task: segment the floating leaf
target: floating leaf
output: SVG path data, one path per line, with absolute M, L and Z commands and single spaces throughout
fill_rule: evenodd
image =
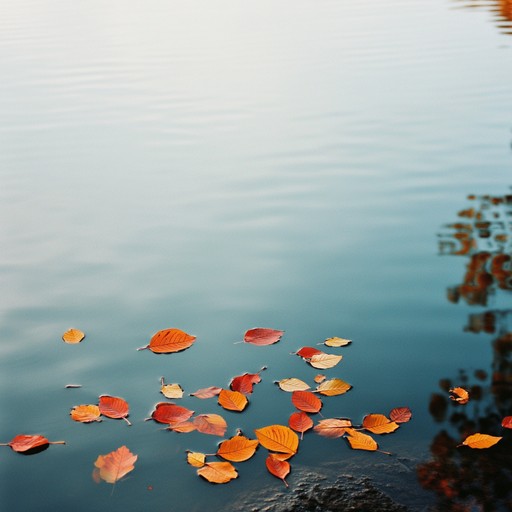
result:
M 247 397 L 238 391 L 234 391 L 223 389 L 220 393 L 218 397 L 218 403 L 225 409 L 239 412 L 243 411 L 246 407 L 248 403 Z
M 320 369 L 328 369 L 333 367 L 337 365 L 341 360 L 343 356 L 339 355 L 322 353 L 320 354 L 316 354 L 312 356 L 308 361 L 309 364 L 315 368 Z
M 211 386 L 212 387 L 202 388 L 200 389 L 195 392 L 190 394 L 190 396 L 195 396 L 196 398 L 205 399 L 211 398 L 218 395 L 222 390 L 222 388 L 221 387 L 217 387 Z
M 130 451 L 125 445 L 105 455 L 99 455 L 95 463 L 96 468 L 99 470 L 99 477 L 106 482 L 114 484 L 116 482 L 134 469 L 134 465 L 138 457 L 132 453 Z
M 314 423 L 312 419 L 305 412 L 301 411 L 297 412 L 291 414 L 289 418 L 288 424 L 293 430 L 302 434 L 313 427 Z
M 170 424 L 168 428 L 168 429 L 178 433 L 188 433 L 198 429 L 197 428 L 196 426 L 193 422 L 187 421 L 175 424 Z
M 101 414 L 107 417 L 117 419 L 122 419 L 126 421 L 130 426 L 131 424 L 127 418 L 129 411 L 129 404 L 123 399 L 119 397 L 112 396 L 106 395 L 101 395 L 99 398 L 99 409 Z
M 288 392 L 299 391 L 304 391 L 310 389 L 309 385 L 303 381 L 297 378 L 286 378 L 277 382 L 278 386 L 284 391 Z
M 299 443 L 299 439 L 296 433 L 288 427 L 281 425 L 272 425 L 255 430 L 256 435 L 261 445 L 269 450 L 281 453 L 290 454 L 295 454 L 297 451 Z
M 341 437 L 346 434 L 346 429 L 352 427 L 351 421 L 347 419 L 341 419 L 333 418 L 331 419 L 326 419 L 322 420 L 314 427 L 314 431 L 318 434 L 330 438 L 336 438 Z
M 99 418 L 101 414 L 99 407 L 97 405 L 89 404 L 83 404 L 74 407 L 70 413 L 71 417 L 74 421 L 86 423 L 96 421 L 101 421 Z
M 396 423 L 404 423 L 410 421 L 412 414 L 411 410 L 407 407 L 398 407 L 400 408 L 395 408 L 390 411 L 390 419 Z
M 1 443 L 0 446 L 10 446 L 12 450 L 21 453 L 25 453 L 33 451 L 41 450 L 41 451 L 47 447 L 51 444 L 65 444 L 65 441 L 57 441 L 51 442 L 45 437 L 41 435 L 27 435 L 21 434 L 16 436 L 8 443 Z
M 326 346 L 335 347 L 342 347 L 347 345 L 351 343 L 353 341 L 351 340 L 337 337 L 333 337 L 325 340 L 324 343 Z
M 467 437 L 463 442 L 462 445 L 464 445 L 474 449 L 485 449 L 491 447 L 500 441 L 502 437 L 488 435 L 486 434 L 477 433 Z
M 227 424 L 223 417 L 219 415 L 215 414 L 203 414 L 196 416 L 193 420 L 193 422 L 199 432 L 201 433 L 220 436 L 223 437 L 227 429 Z
M 315 355 L 324 353 L 320 350 L 313 347 L 301 347 L 295 354 L 303 358 L 308 359 Z
M 85 334 L 81 331 L 77 329 L 72 328 L 70 329 L 64 333 L 62 337 L 63 341 L 69 344 L 75 344 L 79 343 L 85 338 Z
M 373 451 L 378 450 L 378 445 L 374 439 L 370 436 L 349 428 L 345 430 L 348 435 L 347 439 L 352 449 L 360 450 Z
M 326 380 L 326 376 L 322 374 L 317 374 L 314 378 L 315 383 L 319 384 L 325 381 Z
M 205 457 L 206 457 L 204 453 L 196 452 L 187 452 L 187 462 L 191 465 L 199 468 L 204 466 L 205 464 Z
M 457 387 L 449 390 L 451 394 L 450 398 L 460 404 L 466 404 L 469 400 L 469 395 L 468 391 L 461 387 Z
M 184 392 L 180 385 L 176 383 L 172 384 L 162 384 L 160 392 L 167 398 L 172 399 L 179 399 L 183 397 Z
M 196 338 L 195 336 L 190 335 L 183 331 L 175 328 L 163 330 L 156 333 L 151 339 L 149 345 L 148 345 L 138 350 L 149 349 L 155 353 L 172 353 L 181 351 L 187 349 L 195 342 Z
M 193 411 L 181 406 L 172 403 L 164 402 L 160 402 L 155 406 L 155 410 L 151 413 L 151 418 L 160 423 L 169 424 L 178 424 L 186 421 L 195 413 Z
M 217 451 L 217 455 L 231 462 L 241 462 L 247 460 L 253 456 L 258 446 L 259 442 L 258 440 L 251 440 L 242 435 L 237 435 L 228 440 L 221 442 Z
M 244 342 L 260 346 L 273 344 L 279 341 L 284 333 L 284 331 L 277 330 L 266 328 L 254 328 L 247 331 L 244 336 Z
M 253 390 L 253 385 L 261 382 L 261 378 L 258 373 L 254 374 L 245 373 L 245 374 L 238 376 L 234 377 L 230 383 L 230 387 L 232 391 L 237 391 L 245 395 L 252 394 Z
M 369 414 L 364 417 L 362 425 L 365 429 L 375 434 L 384 434 L 393 432 L 400 427 L 399 425 L 389 419 L 385 415 L 379 414 Z
M 273 475 L 282 480 L 288 488 L 288 484 L 284 478 L 289 474 L 291 469 L 290 464 L 286 461 L 281 460 L 274 454 L 270 453 L 266 460 L 266 466 L 269 472 Z
M 503 418 L 502 423 L 501 422 L 502 427 L 512 429 L 512 416 L 505 416 L 507 417 Z
M 343 394 L 350 390 L 352 387 L 351 385 L 342 380 L 337 378 L 333 378 L 322 383 L 317 387 L 317 391 L 321 394 L 327 396 L 334 396 Z
M 292 394 L 292 402 L 296 408 L 304 412 L 317 413 L 319 412 L 322 406 L 322 401 L 315 395 L 311 392 L 307 391 L 294 391 Z
M 238 477 L 238 474 L 234 466 L 229 462 L 212 462 L 210 463 L 206 463 L 204 466 L 197 470 L 198 475 L 204 478 L 208 481 L 212 483 L 216 483 L 221 484 L 226 483 Z

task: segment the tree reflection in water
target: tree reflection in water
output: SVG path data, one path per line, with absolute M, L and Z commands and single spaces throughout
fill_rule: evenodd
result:
M 453 0 L 457 5 L 463 8 L 487 8 L 492 14 L 493 20 L 500 32 L 504 34 L 512 35 L 512 0 Z
M 501 420 L 512 413 L 512 309 L 487 309 L 470 315 L 465 330 L 471 333 L 492 335 L 492 359 L 489 367 L 470 372 L 460 370 L 455 379 L 443 378 L 439 383 L 442 392 L 433 393 L 428 409 L 435 421 L 443 424 L 443 428 L 434 438 L 430 448 L 433 458 L 416 469 L 422 487 L 437 493 L 439 510 L 454 511 L 487 511 L 512 510 L 512 432 L 501 427 Z M 473 206 L 458 213 L 459 221 L 445 226 L 445 232 L 439 235 L 440 253 L 462 256 L 468 259 L 462 283 L 448 288 L 448 300 L 455 303 L 463 301 L 472 306 L 487 307 L 490 297 L 506 294 L 512 289 L 512 195 L 499 196 L 468 196 Z M 479 450 L 458 446 L 467 436 L 477 432 L 504 437 L 497 445 L 489 449 Z M 470 402 L 464 406 L 450 400 L 448 390 L 456 386 L 462 386 L 470 392 Z

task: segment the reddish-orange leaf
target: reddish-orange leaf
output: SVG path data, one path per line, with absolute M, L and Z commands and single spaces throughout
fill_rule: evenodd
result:
M 193 411 L 181 406 L 167 402 L 161 402 L 156 405 L 155 409 L 152 413 L 151 418 L 160 423 L 168 424 L 172 425 L 181 423 L 186 421 L 195 413 Z
M 137 455 L 135 455 L 125 446 L 121 446 L 120 448 L 105 455 L 99 455 L 94 465 L 99 469 L 99 477 L 108 483 L 112 483 L 113 484 L 134 469 L 134 465 L 137 459 Z
M 247 331 L 244 336 L 244 342 L 260 346 L 273 344 L 279 341 L 284 333 L 284 331 L 277 330 L 266 328 L 254 328 Z
M 296 433 L 288 427 L 281 425 L 272 425 L 255 430 L 256 435 L 261 445 L 269 450 L 281 453 L 291 454 L 295 454 L 297 451 L 299 443 L 299 439 Z
M 202 388 L 189 395 L 191 396 L 195 396 L 196 398 L 205 399 L 211 398 L 218 395 L 222 390 L 222 388 L 221 387 L 217 387 L 211 386 L 212 387 Z
M 385 416 L 381 414 L 369 414 L 364 417 L 362 425 L 365 429 L 375 434 L 384 434 L 393 432 L 400 427 L 398 424 L 392 421 Z
M 458 402 L 460 404 L 466 404 L 469 400 L 469 395 L 468 391 L 461 387 L 455 387 L 457 388 L 450 389 L 449 392 L 451 393 L 450 398 L 454 401 Z
M 400 408 L 395 408 L 390 411 L 390 419 L 396 423 L 404 423 L 410 421 L 412 414 L 411 410 L 407 407 L 398 407 Z
M 188 433 L 193 431 L 197 429 L 196 425 L 193 422 L 187 421 L 175 424 L 170 424 L 168 428 L 168 429 L 179 433 Z
M 245 395 L 251 394 L 253 391 L 253 385 L 261 382 L 261 378 L 259 374 L 252 374 L 246 373 L 239 376 L 234 377 L 231 382 L 230 385 L 231 390 L 240 392 Z
M 322 407 L 322 401 L 315 395 L 309 391 L 294 391 L 292 394 L 292 402 L 296 408 L 302 411 L 312 413 L 318 413 Z
M 296 354 L 297 355 L 303 358 L 308 359 L 317 354 L 322 354 L 323 352 L 313 347 L 303 347 L 297 351 Z
M 313 420 L 304 412 L 300 411 L 301 412 L 295 412 L 290 415 L 288 423 L 290 427 L 297 432 L 299 432 L 302 434 L 306 431 L 312 428 L 314 424 Z
M 347 429 L 346 432 L 348 435 L 347 439 L 352 449 L 371 451 L 375 451 L 378 450 L 378 445 L 374 439 L 370 436 L 362 433 L 353 429 Z
M 326 419 L 322 420 L 314 427 L 314 431 L 320 435 L 330 438 L 335 438 L 342 437 L 346 433 L 346 429 L 352 427 L 351 420 L 346 419 L 331 418 L 333 419 Z
M 100 410 L 98 406 L 93 404 L 83 404 L 74 407 L 70 413 L 71 417 L 74 421 L 88 423 L 86 422 L 101 421 L 99 418 L 101 414 Z
M 30 450 L 43 449 L 50 444 L 65 444 L 65 441 L 59 441 L 51 442 L 45 437 L 41 435 L 27 435 L 21 434 L 16 436 L 8 443 L 1 443 L 0 446 L 10 446 L 12 450 L 22 453 L 32 451 Z
M 503 438 L 501 437 L 488 435 L 486 434 L 477 433 L 467 437 L 462 444 L 471 448 L 478 449 L 485 449 L 489 448 L 499 442 Z
M 507 416 L 503 418 L 502 423 L 502 427 L 512 429 L 512 416 Z
M 197 470 L 197 473 L 208 481 L 212 483 L 216 483 L 221 484 L 226 483 L 233 479 L 237 478 L 238 474 L 236 470 L 233 465 L 229 462 L 213 462 L 209 463 L 205 463 L 204 466 Z
M 72 329 L 70 329 L 64 333 L 62 337 L 63 341 L 69 344 L 75 344 L 79 343 L 85 338 L 85 334 L 81 331 L 80 330 L 71 328 Z
M 273 475 L 282 480 L 287 488 L 288 486 L 285 477 L 289 474 L 291 469 L 290 464 L 286 461 L 281 460 L 273 454 L 271 452 L 266 459 L 266 466 L 269 472 Z
M 220 393 L 218 397 L 218 403 L 225 409 L 240 412 L 244 410 L 248 404 L 248 400 L 246 396 L 239 392 L 223 389 Z
M 195 341 L 196 337 L 188 334 L 181 330 L 174 328 L 163 330 L 156 333 L 151 339 L 149 345 L 140 349 L 149 349 L 155 353 L 172 353 L 184 350 L 190 347 Z
M 217 455 L 231 462 L 241 462 L 247 460 L 253 456 L 259 444 L 259 440 L 252 440 L 242 435 L 236 435 L 230 439 L 222 442 L 219 446 L 217 451 Z
M 193 420 L 193 422 L 199 432 L 201 433 L 220 436 L 223 437 L 227 429 L 227 424 L 223 417 L 217 414 L 202 414 L 197 416 Z
M 99 398 L 99 407 L 101 414 L 107 417 L 117 419 L 121 418 L 125 420 L 130 426 L 131 424 L 127 419 L 129 412 L 129 406 L 127 402 L 123 399 L 119 397 L 112 396 L 106 395 L 101 395 Z

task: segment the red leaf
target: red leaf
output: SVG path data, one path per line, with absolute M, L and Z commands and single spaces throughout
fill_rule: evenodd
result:
M 240 392 L 246 395 L 253 393 L 253 385 L 261 382 L 261 378 L 259 374 L 250 374 L 246 373 L 239 376 L 234 377 L 231 382 L 230 385 L 231 390 Z
M 160 423 L 168 424 L 170 425 L 182 423 L 188 420 L 195 412 L 184 407 L 168 402 L 161 402 L 156 405 L 155 409 L 152 413 L 151 418 Z
M 312 428 L 314 424 L 312 420 L 305 412 L 301 411 L 299 412 L 292 413 L 289 419 L 288 423 L 290 427 L 297 432 L 299 432 L 302 434 L 306 431 Z
M 38 448 L 43 449 L 50 444 L 65 444 L 65 442 L 63 441 L 50 442 L 48 439 L 41 435 L 25 435 L 21 434 L 16 436 L 8 443 L 2 445 L 10 446 L 12 450 L 22 453 L 37 449 Z
M 254 328 L 247 331 L 244 336 L 244 342 L 260 346 L 273 344 L 279 341 L 284 333 L 284 331 L 277 330 L 266 328 Z
M 309 391 L 294 391 L 292 394 L 292 402 L 296 408 L 304 412 L 317 413 L 319 412 L 322 406 L 322 401 L 315 395 Z
M 317 354 L 322 354 L 323 352 L 313 347 L 303 347 L 297 351 L 296 354 L 297 355 L 303 358 L 308 359 Z
M 266 466 L 269 472 L 273 475 L 282 480 L 287 487 L 288 487 L 285 477 L 290 473 L 290 464 L 286 461 L 281 460 L 273 454 L 271 452 L 266 459 Z
M 506 416 L 508 417 L 504 417 L 502 421 L 502 427 L 512 429 L 512 416 Z
M 400 408 L 395 408 L 391 410 L 389 415 L 390 419 L 396 423 L 403 423 L 407 422 L 411 419 L 412 415 L 412 413 L 408 407 L 398 407 Z
M 131 424 L 127 419 L 129 412 L 129 405 L 123 398 L 106 395 L 101 395 L 99 398 L 99 404 L 98 404 L 101 414 L 107 417 L 117 419 L 123 418 L 130 426 Z

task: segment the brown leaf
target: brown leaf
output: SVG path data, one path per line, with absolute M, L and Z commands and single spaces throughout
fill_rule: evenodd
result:
M 261 445 L 269 450 L 281 453 L 291 454 L 295 454 L 297 451 L 299 443 L 299 439 L 296 433 L 288 427 L 281 425 L 272 425 L 255 430 L 256 435 Z
M 322 401 L 315 395 L 311 392 L 307 391 L 294 391 L 292 394 L 292 402 L 295 407 L 300 410 L 305 412 L 314 413 L 318 413 L 322 406 Z
M 161 402 L 155 405 L 155 410 L 151 413 L 151 418 L 160 423 L 169 424 L 169 425 L 178 424 L 186 421 L 195 413 L 193 411 L 181 406 L 167 402 Z
M 222 390 L 222 388 L 221 387 L 217 387 L 211 386 L 212 387 L 202 388 L 200 389 L 195 392 L 190 394 L 190 396 L 195 396 L 196 398 L 205 399 L 211 398 L 218 395 Z
M 222 442 L 219 446 L 216 454 L 225 459 L 232 462 L 241 462 L 247 460 L 253 456 L 258 446 L 259 442 L 258 440 L 251 440 L 242 435 L 237 435 L 228 440 Z
M 69 344 L 75 344 L 79 343 L 85 338 L 85 334 L 81 331 L 80 330 L 71 328 L 72 329 L 70 329 L 64 333 L 62 337 L 63 341 Z
M 501 437 L 488 435 L 486 434 L 477 433 L 467 437 L 463 442 L 462 445 L 467 446 L 474 449 L 485 449 L 489 448 L 499 442 L 503 438 Z
M 148 345 L 138 350 L 149 349 L 155 353 L 172 353 L 181 351 L 187 349 L 195 342 L 196 338 L 195 336 L 190 335 L 183 331 L 175 328 L 163 330 L 156 333 L 151 339 L 149 345 Z
M 282 480 L 287 488 L 288 486 L 285 477 L 289 474 L 291 469 L 290 464 L 286 461 L 281 460 L 273 454 L 271 452 L 266 459 L 266 466 L 269 472 L 273 475 Z
M 346 434 L 346 429 L 352 427 L 352 424 L 350 420 L 346 419 L 331 418 L 322 420 L 314 427 L 314 431 L 318 434 L 330 438 L 336 438 L 341 437 Z
M 196 416 L 193 420 L 193 422 L 199 432 L 201 433 L 220 436 L 223 437 L 227 429 L 227 424 L 223 417 L 219 415 L 215 414 L 203 414 Z
M 223 389 L 220 393 L 218 397 L 218 402 L 224 409 L 229 410 L 240 412 L 244 410 L 248 404 L 248 400 L 246 396 L 239 392 Z
M 343 394 L 349 391 L 352 387 L 351 385 L 342 380 L 337 378 L 334 378 L 323 382 L 317 387 L 317 391 L 321 394 L 327 396 L 335 396 Z
M 378 445 L 372 437 L 368 435 L 349 428 L 345 430 L 348 435 L 347 439 L 352 449 L 371 451 L 375 451 L 378 450 Z
M 369 414 L 364 417 L 362 425 L 365 429 L 375 434 L 385 434 L 394 432 L 395 430 L 399 428 L 398 424 L 392 421 L 385 416 L 381 414 Z
M 116 482 L 134 469 L 134 465 L 137 459 L 137 455 L 135 455 L 125 446 L 121 446 L 120 448 L 105 455 L 99 455 L 94 465 L 99 469 L 99 477 L 108 483 L 114 484 Z
M 322 353 L 313 355 L 309 358 L 308 363 L 315 368 L 320 369 L 327 369 L 331 368 L 335 366 L 342 360 L 342 356 L 340 355 Z
M 411 410 L 407 407 L 398 407 L 400 408 L 395 408 L 390 411 L 390 419 L 396 423 L 404 423 L 410 421 L 412 414 Z
M 469 400 L 469 395 L 468 391 L 461 387 L 457 387 L 449 390 L 451 394 L 450 398 L 460 404 L 466 404 Z
M 273 344 L 279 341 L 284 333 L 284 331 L 277 330 L 266 328 L 254 328 L 247 331 L 244 336 L 244 342 L 260 346 Z
M 299 391 L 304 391 L 310 389 L 309 385 L 303 381 L 297 378 L 286 378 L 277 382 L 278 386 L 284 391 L 288 392 Z
M 204 466 L 197 470 L 198 475 L 204 478 L 208 481 L 212 483 L 216 483 L 221 484 L 226 483 L 238 477 L 238 473 L 234 467 L 230 462 L 212 462 L 210 463 L 206 463 Z
M 99 418 L 101 414 L 100 410 L 98 406 L 93 404 L 83 404 L 74 407 L 70 413 L 71 417 L 74 421 L 88 423 L 86 422 L 101 421 Z
M 65 441 L 57 441 L 51 442 L 45 437 L 41 435 L 27 435 L 21 434 L 15 436 L 9 443 L 5 443 L 0 444 L 2 446 L 10 446 L 12 450 L 22 453 L 26 453 L 31 451 L 42 450 L 50 444 L 65 444 Z
M 119 397 L 112 396 L 106 395 L 101 395 L 99 398 L 99 409 L 101 414 L 107 417 L 117 419 L 123 418 L 130 426 L 131 424 L 127 419 L 129 412 L 129 404 L 123 399 Z

